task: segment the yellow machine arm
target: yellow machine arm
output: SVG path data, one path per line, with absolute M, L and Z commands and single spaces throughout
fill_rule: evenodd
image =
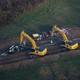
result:
M 55 31 L 57 31 L 61 34 L 63 38 L 63 42 L 62 46 L 69 49 L 74 49 L 78 48 L 78 43 L 76 43 L 72 41 L 68 40 L 68 39 L 65 33 L 61 30 L 59 29 L 61 28 L 59 28 L 55 25 L 52 30 L 51 35 L 53 35 Z
M 60 27 L 59 29 L 56 25 L 54 26 L 53 27 L 51 34 L 52 36 L 56 30 L 57 31 L 62 35 L 62 36 L 64 40 L 64 42 L 69 42 L 69 41 L 65 33 L 61 30 L 60 31 Z
M 30 41 L 34 49 L 37 48 L 36 42 L 26 33 L 23 31 L 22 30 L 20 37 L 20 43 L 22 43 L 25 36 L 29 41 Z
M 41 56 L 45 55 L 47 52 L 47 48 L 41 47 L 37 47 L 36 43 L 28 34 L 23 31 L 22 31 L 20 35 L 20 43 L 22 43 L 25 36 L 29 41 L 30 41 L 34 50 L 32 50 L 34 51 L 30 53 L 33 54 Z

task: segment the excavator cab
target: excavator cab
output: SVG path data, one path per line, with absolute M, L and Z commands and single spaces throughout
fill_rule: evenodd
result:
M 47 54 L 47 48 L 41 47 L 40 47 L 35 50 L 37 51 L 38 49 L 38 53 L 40 56 L 45 54 L 46 52 Z
M 61 47 L 62 46 L 69 49 L 76 49 L 78 45 L 79 44 L 73 41 L 67 42 L 62 41 L 64 42 L 61 43 Z
M 39 47 L 35 49 L 32 48 L 30 54 L 32 54 L 35 55 L 33 54 L 37 55 L 42 56 L 46 54 L 47 53 L 47 49 L 43 47 Z
M 64 44 L 62 44 L 62 46 L 67 48 L 70 49 L 76 49 L 78 47 L 78 43 L 74 42 L 75 41 L 72 41 L 68 42 L 64 42 Z

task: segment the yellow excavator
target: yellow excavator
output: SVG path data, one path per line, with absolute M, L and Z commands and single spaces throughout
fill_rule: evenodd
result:
M 30 53 L 36 55 L 42 56 L 46 54 L 47 52 L 47 48 L 41 47 L 37 47 L 37 44 L 36 43 L 28 34 L 23 31 L 22 31 L 20 35 L 20 44 L 23 42 L 24 38 L 27 38 L 32 45 L 32 48 L 30 49 L 32 49 Z
M 75 41 L 68 40 L 68 39 L 65 33 L 61 30 L 60 31 L 60 27 L 59 29 L 56 25 L 54 26 L 53 27 L 53 28 L 51 32 L 51 35 L 53 35 L 55 31 L 58 31 L 61 36 L 63 37 L 63 41 L 61 45 L 62 46 L 64 47 L 72 50 L 78 48 L 78 43 L 74 42 Z

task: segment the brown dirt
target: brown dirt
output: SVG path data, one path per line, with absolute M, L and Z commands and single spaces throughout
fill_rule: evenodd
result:
M 28 64 L 30 61 L 30 63 L 34 61 L 34 59 L 30 59 L 32 60 L 25 60 L 14 63 L 4 65 L 0 65 L 0 70 L 3 69 L 4 70 L 12 68 L 18 68 L 20 66 Z M 7 46 L 11 45 L 15 43 L 19 43 L 19 37 L 13 37 L 15 38 L 10 38 L 5 40 L 1 40 L 0 43 L 0 50 L 5 48 Z M 18 53 L 6 56 L 7 57 L 0 57 L 0 62 L 6 60 L 14 60 L 20 58 L 22 58 L 23 55 L 24 59 L 26 57 L 26 53 L 22 52 L 21 52 L 19 53 Z M 76 38 L 80 38 L 80 28 L 73 28 L 69 29 L 69 37 L 70 35 L 73 39 Z M 55 47 L 53 46 L 49 47 L 48 48 L 48 53 L 46 54 L 56 54 L 54 56 L 51 55 L 48 57 L 52 56 L 52 57 L 57 56 L 57 57 L 60 56 L 56 53 L 58 53 L 60 49 L 59 48 L 58 49 L 56 45 Z M 71 54 L 73 53 L 77 54 L 75 53 L 79 52 L 79 50 L 74 50 L 69 52 L 67 52 Z M 46 58 L 46 56 L 45 56 L 40 59 L 42 59 Z M 79 47 L 80 45 L 80 40 L 78 41 L 79 43 Z M 65 51 L 65 53 L 66 53 L 66 52 Z M 62 52 L 62 54 L 63 54 L 63 53 Z
M 0 65 L 0 70 L 7 70 L 15 68 L 20 68 L 22 66 L 29 65 L 33 63 L 34 63 L 35 60 L 39 61 L 37 60 L 42 61 L 46 61 L 44 60 L 49 59 L 53 61 L 54 61 L 58 60 L 61 56 L 62 55 L 66 55 L 64 56 L 69 55 L 80 55 L 80 50 L 74 50 L 74 54 L 73 51 L 65 52 L 53 55 L 46 56 L 39 58 L 26 60 L 21 61 L 14 63 L 4 65 Z

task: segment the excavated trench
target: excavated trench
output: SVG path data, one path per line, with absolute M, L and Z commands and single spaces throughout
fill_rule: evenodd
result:
M 26 51 L 25 52 L 17 52 L 15 54 L 11 54 L 6 56 L 8 56 L 0 57 L 0 68 L 2 68 L 2 66 L 4 66 L 4 65 L 12 64 L 15 63 L 15 64 L 19 62 L 24 61 L 29 59 L 41 58 L 39 56 L 36 56 L 36 55 L 31 55 L 27 53 Z M 59 53 L 65 52 L 68 51 L 67 49 L 64 48 L 60 48 L 60 46 L 56 44 L 49 44 L 49 42 L 48 42 L 44 44 L 44 46 L 48 48 L 48 53 L 44 57 L 49 55 L 58 54 Z M 69 30 L 69 36 L 71 36 L 71 38 L 73 38 L 73 40 L 79 43 L 79 47 L 78 50 L 80 50 L 80 28 L 74 28 Z M 15 43 L 15 41 L 18 42 L 18 38 L 15 38 L 12 40 L 10 39 L 6 41 L 4 40 L 4 41 L 0 42 L 1 45 L 0 47 L 0 50 L 3 49 L 3 47 L 6 45 L 7 46 L 8 45 L 9 46 L 10 44 Z M 39 42 L 39 44 L 40 46 L 43 45 L 44 42 L 41 42 L 41 43 Z M 75 33 L 73 34 L 73 32 Z M 48 39 L 47 41 L 49 41 Z M 6 42 L 8 42 L 7 44 Z M 45 41 L 46 41 L 46 40 Z M 11 41 L 11 42 L 10 41 Z M 10 43 L 9 43 L 10 42 Z M 9 43 L 9 44 L 8 44 Z M 48 44 L 47 43 L 48 43 Z M 73 51 L 72 52 L 73 52 Z

